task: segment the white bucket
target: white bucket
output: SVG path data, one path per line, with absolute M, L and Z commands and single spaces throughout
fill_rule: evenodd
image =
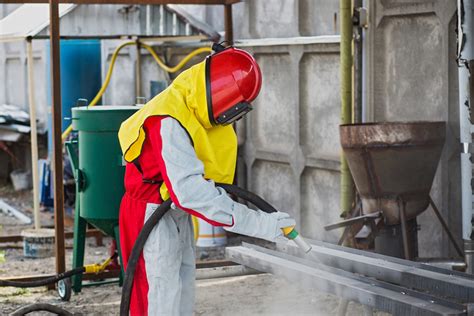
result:
M 11 172 L 10 176 L 14 190 L 17 191 L 30 189 L 32 186 L 32 176 L 30 171 L 27 171 L 18 169 Z
M 54 252 L 55 234 L 54 229 L 27 229 L 22 232 L 24 246 L 23 248 L 24 256 L 30 258 L 43 258 L 50 257 L 54 256 Z
M 218 226 L 214 226 L 199 218 L 198 217 L 199 228 L 199 232 L 197 241 L 195 246 L 202 247 L 215 247 L 222 246 L 226 245 L 227 240 L 225 231 L 222 227 Z

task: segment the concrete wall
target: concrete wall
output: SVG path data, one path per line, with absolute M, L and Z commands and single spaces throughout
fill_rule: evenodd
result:
M 396 121 L 437 120 L 446 121 L 448 126 L 446 142 L 432 190 L 432 196 L 457 237 L 461 240 L 460 175 L 459 119 L 457 85 L 456 42 L 456 1 L 447 0 L 402 1 L 379 0 L 371 2 L 371 23 L 367 36 L 367 70 L 368 74 L 367 95 L 367 121 Z M 421 228 L 419 233 L 420 249 L 420 256 L 446 256 L 455 254 L 431 209 L 429 209 L 419 217 L 418 223 Z
M 255 46 L 253 50 L 261 64 L 264 76 L 264 86 L 256 104 L 256 109 L 245 122 L 247 135 L 242 150 L 246 170 L 244 183 L 278 207 L 295 215 L 302 226 L 304 235 L 334 242 L 341 232 L 325 233 L 320 227 L 338 219 L 339 210 L 338 135 L 337 127 L 339 120 L 339 82 L 337 46 L 319 45 Z M 368 0 L 370 24 L 366 34 L 365 68 L 368 76 L 365 88 L 366 121 L 392 121 L 441 120 L 447 122 L 447 140 L 433 186 L 432 196 L 457 237 L 461 236 L 460 180 L 458 122 L 455 16 L 456 0 Z M 240 17 L 235 31 L 238 38 L 254 38 L 285 37 L 338 34 L 338 1 L 260 1 L 252 0 L 236 5 L 234 12 Z M 419 217 L 420 256 L 442 256 L 455 255 L 439 223 L 430 209 Z M 218 8 L 208 8 L 203 17 L 209 16 L 209 12 Z
M 13 42 L 15 43 L 0 44 L 0 104 L 11 104 L 19 106 L 29 113 L 28 93 L 26 47 L 26 41 Z M 39 122 L 37 127 L 41 130 L 46 127 L 47 110 L 46 101 L 46 86 L 45 82 L 46 76 L 45 41 L 33 41 L 34 75 L 36 86 L 35 92 L 37 117 Z
M 338 17 L 339 1 L 335 0 L 267 0 L 263 1 L 253 0 L 249 0 L 233 5 L 234 29 L 234 37 L 238 39 L 278 37 L 276 38 L 299 36 L 336 35 L 339 31 L 339 22 Z M 191 13 L 214 27 L 218 31 L 224 31 L 223 11 L 223 7 L 218 6 L 181 5 L 180 7 Z
M 339 212 L 339 155 L 338 126 L 340 109 L 339 88 L 339 37 L 333 37 L 316 43 L 261 46 L 257 44 L 247 48 L 255 55 L 263 74 L 263 85 L 260 95 L 254 103 L 255 109 L 246 119 L 239 123 L 239 137 L 245 140 L 240 150 L 246 174 L 239 177 L 239 182 L 266 199 L 278 209 L 292 214 L 296 219 L 303 235 L 310 237 L 333 242 L 337 241 L 340 232 L 325 233 L 323 226 L 338 220 Z
M 234 6 L 234 38 L 255 39 L 280 38 L 284 43 L 265 45 L 257 41 L 248 41 L 245 48 L 254 53 L 262 68 L 264 83 L 261 94 L 255 103 L 255 110 L 244 120 L 238 123 L 240 142 L 239 183 L 262 195 L 278 208 L 294 215 L 306 236 L 334 242 L 340 235 L 339 231 L 325 233 L 322 227 L 339 219 L 339 152 L 338 127 L 340 106 L 339 93 L 339 46 L 337 40 L 325 37 L 315 41 L 297 44 L 282 38 L 304 36 L 334 35 L 339 33 L 338 0 L 247 0 Z M 366 121 L 444 120 L 448 123 L 447 140 L 432 192 L 433 197 L 454 231 L 460 237 L 460 183 L 458 127 L 455 19 L 456 0 L 364 0 L 370 8 L 370 26 L 366 33 L 366 50 L 365 54 L 367 77 L 365 88 Z M 134 77 L 135 50 L 131 48 L 123 51 L 104 99 L 107 104 L 133 104 L 135 94 Z M 441 228 L 431 211 L 427 211 L 419 219 L 420 230 L 420 256 L 445 256 L 454 254 Z M 219 6 L 185 6 L 187 10 L 223 32 L 223 9 Z M 167 80 L 168 76 L 158 69 L 149 56 L 142 52 L 143 95 L 149 98 L 149 80 Z M 18 66 L 7 76 L 25 76 L 21 59 L 8 61 Z M 103 46 L 103 62 L 108 61 L 115 43 L 109 42 Z M 0 88 L 0 103 L 10 97 Z M 8 55 L 0 51 L 0 57 L 3 62 Z M 4 5 L 2 9 L 4 13 L 13 7 Z M 15 99 L 26 100 L 25 96 L 20 93 Z M 173 56 L 170 62 L 175 63 L 179 56 Z M 0 76 L 5 76 L 5 68 L 0 70 Z

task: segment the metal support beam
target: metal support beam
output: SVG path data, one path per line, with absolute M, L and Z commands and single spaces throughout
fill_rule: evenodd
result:
M 58 0 L 50 0 L 50 36 L 51 54 L 50 58 L 51 62 L 52 104 L 52 120 L 53 142 L 53 154 L 52 161 L 53 169 L 54 201 L 55 237 L 56 263 L 56 272 L 61 273 L 65 271 L 64 217 L 64 202 L 63 171 L 62 148 L 62 141 L 61 137 L 62 125 L 61 91 L 60 74 L 60 49 Z
M 462 257 L 464 256 L 461 248 L 458 244 L 454 236 L 450 230 L 447 223 L 446 223 L 438 209 L 431 197 L 429 197 L 429 202 L 434 212 L 448 236 L 450 240 L 454 246 L 459 256 Z
M 228 247 L 225 252 L 229 259 L 257 270 L 283 276 L 291 280 L 297 281 L 302 288 L 315 288 L 338 296 L 348 300 L 353 301 L 396 315 L 465 315 L 464 306 L 435 298 L 429 295 L 408 290 L 389 284 L 362 277 L 340 270 L 318 264 L 310 261 L 256 246 L 250 247 Z
M 419 263 L 373 253 L 316 241 L 309 241 L 312 246 L 312 250 L 306 255 L 296 247 L 290 243 L 284 244 L 277 244 L 277 249 L 282 252 L 289 255 L 301 258 L 353 273 L 362 275 L 405 287 L 433 294 L 442 297 L 450 298 L 463 303 L 474 302 L 474 278 L 465 274 Z M 243 244 L 247 247 L 253 248 L 253 245 Z

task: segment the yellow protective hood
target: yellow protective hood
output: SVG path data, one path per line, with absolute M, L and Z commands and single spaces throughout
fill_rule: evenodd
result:
M 143 144 L 146 137 L 143 125 L 147 118 L 153 116 L 170 116 L 177 120 L 187 131 L 192 140 L 197 156 L 203 163 L 205 171 L 204 177 L 215 181 L 229 184 L 233 182 L 237 153 L 237 140 L 235 132 L 231 125 L 223 126 L 213 126 L 209 120 L 206 96 L 205 71 L 205 60 L 180 74 L 171 84 L 168 88 L 151 100 L 142 108 L 122 123 L 118 135 L 124 158 L 127 162 L 131 162 L 140 156 Z M 168 196 L 166 187 L 162 187 L 160 191 L 163 198 Z

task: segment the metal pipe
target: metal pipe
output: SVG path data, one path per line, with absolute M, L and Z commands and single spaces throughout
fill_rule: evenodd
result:
M 141 77 L 142 79 L 141 64 L 141 45 L 139 40 L 137 40 L 136 43 L 136 98 L 142 96 L 142 82 Z
M 463 151 L 461 154 L 461 182 L 462 204 L 462 234 L 464 241 L 466 257 L 466 263 L 468 264 L 467 271 L 473 272 L 471 246 L 472 242 L 471 238 L 472 232 L 472 189 L 471 185 L 472 175 L 472 168 L 471 155 L 469 151 L 469 147 L 472 140 L 470 114 L 470 64 L 474 58 L 474 42 L 471 38 L 472 34 L 473 20 L 472 1 L 457 0 L 458 28 L 458 69 L 459 91 L 460 139 L 463 146 Z
M 367 113 L 367 66 L 366 68 L 367 62 L 368 41 L 367 38 L 367 29 L 369 26 L 368 24 L 366 28 L 362 28 L 361 35 L 362 56 L 361 67 L 361 91 L 362 89 L 361 110 L 362 122 L 368 122 Z M 368 7 L 368 0 L 363 0 L 362 5 L 365 8 L 372 9 Z M 370 23 L 370 19 L 368 22 Z
M 347 124 L 351 123 L 352 117 L 352 66 L 353 62 L 352 57 L 352 0 L 340 0 L 340 23 L 341 40 L 340 45 L 341 89 L 341 124 Z M 340 205 L 342 213 L 346 214 L 350 212 L 354 198 L 354 185 L 350 171 L 346 160 L 343 154 L 341 152 L 341 201 Z
M 62 119 L 61 98 L 60 65 L 60 54 L 59 19 L 58 0 L 50 0 L 50 33 L 51 57 L 52 107 L 52 120 L 53 142 L 53 154 L 52 161 L 53 171 L 54 201 L 55 237 L 56 265 L 56 272 L 61 273 L 65 271 L 64 217 L 63 163 L 62 152 L 62 147 L 61 130 L 62 126 L 61 117 Z
M 362 59 L 363 53 L 362 38 L 363 28 L 361 27 L 360 14 L 360 10 L 362 6 L 362 0 L 354 0 L 354 14 L 357 13 L 358 20 L 358 24 L 353 26 L 354 31 L 353 50 L 354 54 L 353 77 L 353 111 L 352 115 L 354 123 L 362 123 L 362 66 L 363 68 Z
M 401 225 L 404 253 L 405 259 L 410 260 L 411 260 L 410 243 L 409 245 L 408 238 L 408 234 L 406 224 L 407 226 L 405 212 L 406 203 L 400 198 L 398 202 L 399 208 L 399 213 Z
M 466 264 L 462 259 L 458 260 L 438 258 L 433 259 L 429 259 L 417 260 L 417 262 L 437 267 L 445 269 L 458 271 L 463 272 L 466 270 Z
M 37 133 L 36 112 L 36 108 L 34 92 L 35 91 L 34 80 L 34 63 L 32 43 L 31 37 L 29 37 L 26 42 L 27 50 L 27 58 L 28 80 L 28 90 L 30 123 L 31 133 L 30 131 L 31 139 L 31 151 L 32 167 L 33 189 L 33 201 L 34 219 L 35 229 L 40 229 L 41 226 L 39 214 L 40 210 L 39 199 L 39 185 L 38 162 L 38 148 Z

